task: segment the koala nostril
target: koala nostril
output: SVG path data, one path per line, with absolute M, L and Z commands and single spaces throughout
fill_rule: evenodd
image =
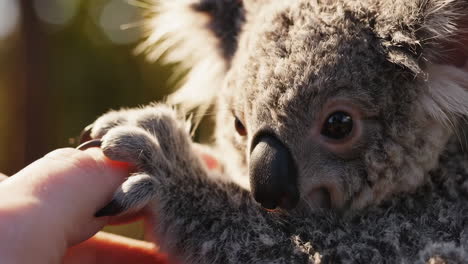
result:
M 275 209 L 277 206 L 285 209 L 291 209 L 295 207 L 299 200 L 299 192 L 297 186 L 297 173 L 295 165 L 291 155 L 289 151 L 278 139 L 271 135 L 262 135 L 256 137 L 253 142 L 250 158 L 250 169 L 249 167 L 251 189 L 255 200 L 261 204 L 265 209 Z
M 274 198 L 270 199 L 266 199 L 258 198 L 257 200 L 261 205 L 263 208 L 271 210 L 275 209 L 278 207 L 285 209 L 290 209 L 294 208 L 297 203 L 295 200 L 294 196 L 287 193 L 284 194 L 279 196 L 278 195 L 278 199 L 274 199 Z
M 312 206 L 315 208 L 330 209 L 332 205 L 331 202 L 331 196 L 329 191 L 325 188 L 317 188 L 312 190 L 309 194 L 309 198 Z
M 93 124 L 89 124 L 91 125 L 86 126 L 83 130 L 80 136 L 79 144 L 81 144 L 88 141 L 92 140 L 91 134 L 93 126 Z
M 260 203 L 262 207 L 269 210 L 273 210 L 277 208 L 278 207 L 276 202 L 271 200 L 268 200 L 256 199 L 258 203 L 259 202 Z

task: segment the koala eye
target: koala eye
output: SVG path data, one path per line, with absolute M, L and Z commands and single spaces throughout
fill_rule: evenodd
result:
M 246 136 L 247 135 L 247 131 L 245 127 L 241 121 L 236 117 L 235 118 L 235 128 L 238 134 L 242 136 Z
M 322 135 L 327 137 L 331 139 L 338 140 L 343 139 L 350 135 L 353 129 L 353 120 L 350 114 L 342 111 L 337 111 L 328 116 L 323 125 L 321 132 Z

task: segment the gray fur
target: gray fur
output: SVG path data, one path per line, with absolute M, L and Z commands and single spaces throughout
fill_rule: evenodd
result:
M 182 23 L 196 28 L 196 35 L 176 26 L 177 32 L 159 27 L 149 38 L 144 47 L 148 47 L 160 37 L 182 41 L 169 56 L 176 59 L 190 48 L 208 56 L 193 58 L 194 69 L 182 90 L 208 95 L 190 106 L 201 104 L 205 110 L 210 101 L 215 104 L 217 115 L 216 140 L 211 148 L 222 164 L 221 171 L 208 171 L 196 151 L 198 147 L 190 139 L 188 122 L 174 109 L 163 104 L 108 113 L 95 122 L 91 136 L 103 140 L 102 149 L 109 158 L 135 164 L 138 172 L 117 192 L 111 205 L 102 210 L 110 214 L 147 207 L 153 214 L 155 234 L 162 249 L 186 263 L 468 263 L 468 162 L 456 138 L 463 137 L 460 126 L 468 114 L 468 70 L 448 64 L 447 46 L 461 48 L 456 44 L 468 29 L 462 18 L 468 11 L 468 2 L 464 0 L 366 0 L 315 1 L 311 0 L 278 1 L 188 0 L 160 3 L 166 5 L 161 17 L 192 21 L 204 15 L 204 24 Z M 269 131 L 287 145 L 298 167 L 301 202 L 294 210 L 270 212 L 262 210 L 249 193 L 248 175 L 250 143 L 258 131 Z M 336 105 L 358 112 L 356 121 L 361 132 L 348 148 L 326 144 L 318 132 L 324 118 Z M 317 209 L 308 193 L 322 187 L 330 191 L 332 210 Z M 245 138 L 235 133 L 234 115 L 243 121 L 248 132 Z M 198 34 L 211 37 L 203 47 Z M 216 70 L 202 73 L 211 64 Z M 172 102 L 185 98 L 183 91 L 178 98 Z

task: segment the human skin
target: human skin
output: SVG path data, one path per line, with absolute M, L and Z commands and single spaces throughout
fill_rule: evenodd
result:
M 111 220 L 107 217 L 95 218 L 94 213 L 106 204 L 112 197 L 113 193 L 128 175 L 126 164 L 118 163 L 107 159 L 99 149 L 91 149 L 84 151 L 72 149 L 60 149 L 52 152 L 28 166 L 16 174 L 0 182 L 0 228 L 2 235 L 0 239 L 0 263 L 60 263 L 68 248 L 86 240 L 103 228 Z
M 128 164 L 112 161 L 105 157 L 99 149 L 93 148 L 83 151 L 72 149 L 58 149 L 48 154 L 9 178 L 0 173 L 0 229 L 2 233 L 0 237 L 0 263 L 55 263 L 72 264 L 76 263 L 101 264 L 111 263 L 115 264 L 134 263 L 167 263 L 166 256 L 157 252 L 155 244 L 100 232 L 95 234 L 107 224 L 119 224 L 133 221 L 142 217 L 144 213 L 117 218 L 102 217 L 98 218 L 94 217 L 94 213 L 110 201 L 115 190 L 128 175 Z M 200 150 L 200 154 L 210 168 L 215 169 L 217 165 L 214 159 Z

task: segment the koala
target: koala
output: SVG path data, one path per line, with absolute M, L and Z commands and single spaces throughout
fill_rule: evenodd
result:
M 95 216 L 120 215 L 146 209 L 151 215 L 156 242 L 173 258 L 183 263 L 468 263 L 468 160 L 462 146 L 465 120 L 468 115 L 468 49 L 463 42 L 468 36 L 468 0 L 295 0 L 285 1 L 263 0 L 156 0 L 148 3 L 147 38 L 138 49 L 153 60 L 163 56 L 168 61 L 183 61 L 182 67 L 191 67 L 183 86 L 165 102 L 140 108 L 112 111 L 97 119 L 85 134 L 84 141 L 91 140 L 80 148 L 99 145 L 108 158 L 133 164 L 136 170 L 123 184 L 108 205 Z M 213 143 L 204 147 L 193 142 L 186 112 L 198 108 L 193 119 L 214 112 L 216 123 Z M 218 159 L 219 169 L 208 169 L 200 154 L 200 148 Z

